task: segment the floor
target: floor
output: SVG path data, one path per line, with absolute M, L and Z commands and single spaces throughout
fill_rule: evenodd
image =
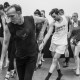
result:
M 62 79 L 60 80 L 80 80 L 80 76 L 76 76 L 75 73 L 75 69 L 72 68 L 75 68 L 74 59 L 71 58 L 69 63 L 69 67 L 65 68 L 62 67 L 63 63 L 61 63 L 65 60 L 62 58 L 60 60 L 61 68 L 63 75 Z M 34 72 L 33 79 L 31 80 L 45 80 L 45 78 L 48 72 L 49 68 L 51 64 L 51 58 L 45 58 L 45 62 L 43 63 L 42 68 L 37 70 L 37 71 Z M 0 72 L 0 80 L 4 80 L 4 79 L 6 72 L 7 69 L 6 68 L 1 71 Z M 50 80 L 56 80 L 57 76 L 57 74 L 56 69 L 50 78 Z M 14 78 L 9 79 L 12 80 L 18 80 L 18 76 L 17 78 L 15 74 Z

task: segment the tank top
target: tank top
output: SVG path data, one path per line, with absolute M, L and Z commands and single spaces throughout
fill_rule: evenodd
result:
M 58 23 L 60 22 L 55 22 L 55 26 L 54 24 L 55 28 L 55 31 L 52 37 L 52 38 L 51 42 L 58 45 L 67 45 L 67 38 L 68 26 L 68 22 L 65 16 L 62 16 L 63 19 L 62 22 Z
M 21 25 L 10 23 L 9 24 L 9 29 L 11 34 L 11 38 L 14 42 L 15 40 L 16 51 L 15 56 L 21 58 L 26 58 L 28 56 L 35 56 L 37 53 L 37 49 L 38 51 L 37 47 L 38 49 L 37 44 L 35 32 L 36 32 L 35 29 L 36 31 L 35 27 L 34 20 L 32 16 L 24 16 L 24 23 Z

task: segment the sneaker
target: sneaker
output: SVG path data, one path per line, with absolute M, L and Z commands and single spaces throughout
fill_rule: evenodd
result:
M 41 61 L 44 62 L 45 60 L 44 61 L 43 57 Z
M 80 76 L 80 74 L 79 69 L 76 69 L 76 76 Z
M 11 70 L 11 72 L 10 77 L 13 78 L 14 78 L 14 74 L 16 74 L 16 70 Z
M 10 72 L 8 70 L 5 77 L 5 80 L 9 80 L 10 78 Z

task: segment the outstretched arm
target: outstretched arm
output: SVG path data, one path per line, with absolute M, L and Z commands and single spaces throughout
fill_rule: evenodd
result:
M 35 24 L 37 23 L 48 22 L 47 18 L 35 16 L 33 16 Z

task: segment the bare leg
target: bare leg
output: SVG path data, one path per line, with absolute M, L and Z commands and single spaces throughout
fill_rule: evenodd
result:
M 76 66 L 76 75 L 80 75 L 79 68 L 79 56 L 80 48 L 80 44 L 79 46 L 75 46 L 75 53 L 74 54 Z
M 56 67 L 58 62 L 59 57 L 60 59 L 60 54 L 56 53 L 54 54 L 53 52 L 54 56 L 52 60 L 52 63 L 50 67 L 49 72 L 45 80 L 49 80 L 49 79 Z

